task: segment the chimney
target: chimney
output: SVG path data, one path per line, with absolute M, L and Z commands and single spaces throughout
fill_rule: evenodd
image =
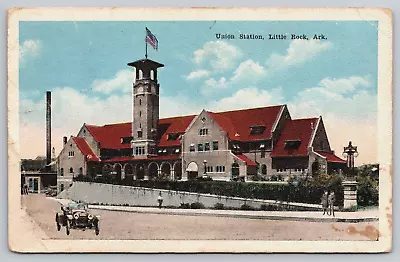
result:
M 48 91 L 46 93 L 46 165 L 49 165 L 51 162 L 51 118 L 51 93 L 52 92 Z
M 65 135 L 63 138 L 63 145 L 66 145 L 67 143 L 67 138 Z

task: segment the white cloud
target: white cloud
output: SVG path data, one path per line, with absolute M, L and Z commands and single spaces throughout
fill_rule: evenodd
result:
M 220 111 L 240 109 L 251 108 L 279 104 L 283 102 L 283 94 L 281 88 L 272 89 L 269 93 L 269 91 L 257 89 L 256 87 L 249 87 L 247 88 L 241 89 L 236 92 L 232 96 L 223 98 L 219 100 L 209 103 L 209 110 L 216 111 Z
M 109 94 L 118 91 L 124 92 L 124 93 L 133 91 L 132 90 L 132 84 L 134 80 L 135 82 L 135 73 L 130 70 L 126 69 L 117 72 L 115 76 L 111 79 L 102 79 L 93 81 L 91 87 L 94 91 L 106 94 Z
M 361 152 L 356 164 L 371 163 L 376 162 L 377 158 L 376 143 L 375 139 L 377 135 L 377 119 L 376 115 L 377 111 L 377 95 L 364 88 L 373 86 L 368 77 L 354 76 L 348 78 L 342 78 L 335 80 L 328 78 L 321 80 L 317 87 L 310 88 L 299 92 L 292 101 L 288 103 L 289 110 L 293 118 L 314 117 L 322 116 L 331 146 L 336 152 L 336 154 L 340 156 L 342 148 L 351 140 L 355 144 L 359 146 Z M 346 96 L 342 95 L 346 91 Z
M 202 70 L 197 70 L 190 73 L 186 78 L 188 80 L 190 80 L 197 79 L 209 76 L 210 72 L 206 70 L 200 69 Z
M 194 61 L 197 65 L 206 64 L 210 65 L 212 69 L 218 72 L 222 72 L 232 68 L 235 64 L 237 60 L 242 56 L 242 52 L 238 48 L 223 41 L 211 41 L 204 44 L 203 48 L 195 50 L 193 54 L 194 54 Z
M 228 84 L 228 82 L 225 77 L 222 77 L 218 80 L 211 78 L 205 81 L 203 86 L 201 90 L 201 93 L 204 95 L 208 95 L 221 90 L 227 88 Z
M 254 61 L 250 59 L 248 59 L 240 64 L 236 70 L 235 70 L 234 74 L 230 80 L 234 82 L 242 80 L 250 80 L 253 82 L 265 76 L 265 69 L 259 63 Z
M 368 76 L 360 77 L 362 76 L 351 76 L 353 77 L 345 78 L 341 78 L 337 79 L 333 78 L 327 78 L 323 79 L 319 84 L 327 89 L 337 93 L 342 93 L 351 92 L 355 90 L 357 86 L 366 87 L 371 87 L 372 85 L 370 77 Z
M 287 50 L 285 55 L 274 53 L 268 58 L 266 63 L 269 69 L 273 70 L 278 70 L 288 68 L 288 67 L 301 65 L 308 61 L 313 59 L 321 53 L 325 51 L 330 49 L 333 45 L 330 41 L 308 40 L 293 40 L 290 44 Z
M 19 50 L 20 54 L 19 59 L 21 63 L 25 63 L 27 59 L 36 57 L 40 55 L 42 50 L 42 44 L 40 40 L 36 40 L 30 39 L 31 40 L 26 40 L 21 44 L 19 46 Z

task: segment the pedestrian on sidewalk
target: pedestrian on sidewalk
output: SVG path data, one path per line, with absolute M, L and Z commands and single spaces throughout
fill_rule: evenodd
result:
M 324 193 L 321 198 L 321 203 L 323 211 L 323 215 L 325 215 L 325 211 L 328 215 L 328 192 L 329 191 L 325 190 Z
M 158 197 L 157 200 L 159 204 L 159 208 L 161 208 L 163 202 L 163 198 L 161 192 L 160 192 Z
M 334 211 L 335 195 L 333 191 L 329 194 L 328 200 L 329 206 L 329 215 L 333 214 L 331 215 L 335 216 Z

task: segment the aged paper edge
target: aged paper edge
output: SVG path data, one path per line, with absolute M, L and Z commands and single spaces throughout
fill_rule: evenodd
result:
M 383 8 L 350 8 L 275 8 L 257 7 L 247 8 L 243 7 L 221 8 L 174 8 L 136 7 L 36 7 L 32 8 L 13 8 L 9 10 L 8 25 L 8 187 L 8 225 L 9 247 L 11 251 L 27 253 L 79 253 L 83 252 L 154 253 L 285 253 L 293 252 L 314 253 L 367 253 L 390 252 L 392 247 L 392 109 L 392 15 L 391 10 Z M 292 21 L 296 20 L 313 21 L 318 20 L 375 21 L 379 22 L 378 40 L 378 136 L 376 141 L 378 145 L 378 161 L 380 165 L 379 202 L 379 227 L 380 237 L 379 241 L 247 241 L 231 240 L 227 241 L 157 240 L 42 240 L 38 244 L 27 241 L 19 241 L 20 233 L 18 221 L 15 217 L 21 213 L 19 167 L 19 91 L 18 87 L 19 26 L 19 21 L 93 21 L 135 21 L 206 20 L 210 21 L 219 20 L 231 20 L 235 21 L 252 20 L 273 20 Z

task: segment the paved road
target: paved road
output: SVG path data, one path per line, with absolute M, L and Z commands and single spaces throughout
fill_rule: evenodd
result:
M 100 235 L 96 236 L 93 230 L 82 231 L 72 230 L 71 235 L 67 236 L 64 230 L 57 232 L 55 222 L 55 213 L 60 210 L 60 204 L 56 201 L 41 195 L 29 195 L 23 197 L 22 201 L 28 214 L 50 239 L 56 239 L 178 239 L 205 240 L 209 239 L 218 240 L 335 240 L 367 240 L 376 239 L 377 222 L 358 223 L 354 224 L 350 223 L 305 222 L 264 220 L 259 220 L 239 218 L 191 216 L 135 213 L 101 210 L 93 210 L 93 213 L 101 216 L 100 229 Z

